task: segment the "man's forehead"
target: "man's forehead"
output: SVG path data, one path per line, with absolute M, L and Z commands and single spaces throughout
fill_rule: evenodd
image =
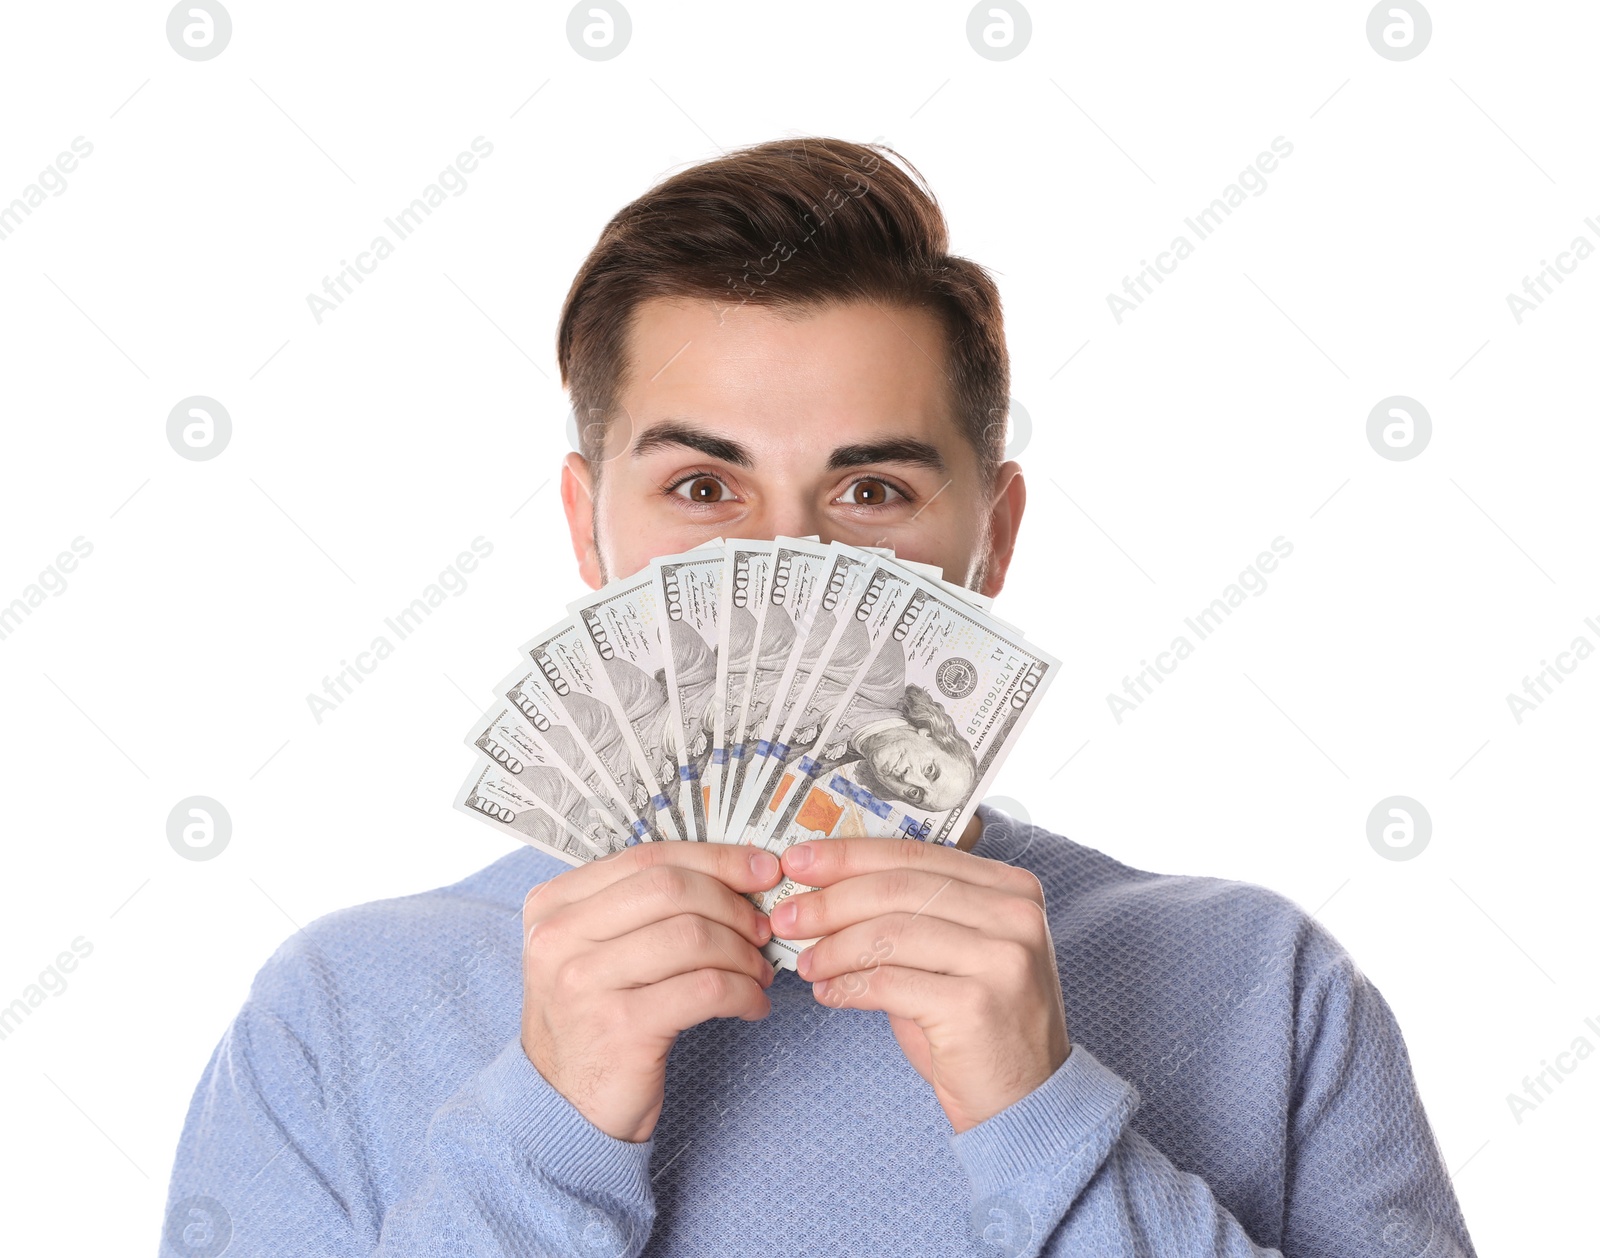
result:
M 634 349 L 659 341 L 663 347 L 682 334 L 727 345 L 761 346 L 773 352 L 793 352 L 832 341 L 847 347 L 859 344 L 863 338 L 873 342 L 903 342 L 908 355 L 931 357 L 942 348 L 942 325 L 930 310 L 870 299 L 796 303 L 724 300 L 708 297 L 657 297 L 641 300 L 634 308 L 629 330 Z
M 625 420 L 618 445 L 635 450 L 642 437 L 659 449 L 662 429 L 733 439 L 782 430 L 827 436 L 829 447 L 897 442 L 921 443 L 939 452 L 938 462 L 952 463 L 962 437 L 951 416 L 940 330 L 930 314 L 912 309 L 852 303 L 795 313 L 750 304 L 727 311 L 714 302 L 653 300 L 640 304 L 630 335 L 629 370 L 619 399 Z M 936 460 L 914 457 L 932 467 Z

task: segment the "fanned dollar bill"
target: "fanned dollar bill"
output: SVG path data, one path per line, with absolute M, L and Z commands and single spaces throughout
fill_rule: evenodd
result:
M 642 785 L 650 791 L 647 804 L 669 839 L 698 839 L 692 828 L 692 815 L 686 819 L 679 805 L 680 772 L 672 742 L 661 613 L 649 568 L 631 577 L 611 582 L 602 589 L 568 605 L 569 612 L 585 634 L 595 668 L 595 688 L 606 696 Z
M 813 615 L 802 652 L 770 737 L 758 747 L 759 756 L 747 778 L 745 796 L 736 815 L 742 838 L 747 841 L 764 827 L 764 814 L 776 805 L 772 796 L 780 780 L 784 763 L 809 747 L 870 660 L 878 641 L 885 635 L 920 582 L 918 576 L 884 557 L 857 554 L 838 555 L 819 605 Z
M 737 723 L 729 743 L 729 770 L 722 807 L 723 835 L 736 841 L 740 806 L 746 799 L 745 783 L 768 748 L 774 698 L 784 691 L 784 677 L 793 675 L 797 659 L 796 652 L 818 599 L 832 549 L 813 540 L 781 537 L 769 544 L 754 610 L 753 641 L 746 651 L 748 657 Z
M 524 644 L 522 649 L 543 676 L 550 697 L 569 728 L 576 732 L 615 786 L 615 792 L 627 808 L 630 824 L 637 838 L 652 841 L 666 837 L 657 821 L 656 794 L 639 768 L 626 734 L 627 721 L 589 648 L 587 636 L 575 618 L 568 618 Z
M 713 702 L 714 716 L 712 748 L 708 771 L 712 841 L 723 841 L 726 834 L 727 797 L 733 774 L 732 750 L 743 758 L 744 721 L 748 710 L 747 700 L 759 660 L 753 649 L 759 637 L 775 545 L 772 541 L 735 540 L 725 543 L 725 572 L 720 594 L 718 620 L 721 637 Z
M 668 712 L 665 733 L 668 744 L 674 748 L 677 767 L 679 812 L 687 819 L 690 836 L 704 842 L 714 838 L 706 779 L 714 730 L 714 711 L 720 640 L 718 614 L 726 557 L 721 545 L 653 561 L 649 567 L 656 604 L 661 613 L 660 646 L 663 658 Z
M 638 841 L 619 801 L 609 798 L 614 790 L 608 776 L 592 763 L 570 731 L 554 722 L 553 705 L 529 695 L 537 689 L 538 675 L 523 668 L 500 684 L 507 700 L 479 717 L 468 732 L 467 741 L 592 840 L 603 853 Z
M 775 550 L 774 571 L 781 557 L 790 559 L 790 590 L 779 591 L 774 577 L 763 624 L 762 649 L 770 645 L 770 658 L 785 660 L 774 686 L 759 700 L 751 697 L 759 719 L 749 720 L 741 763 L 736 764 L 725 830 L 736 841 L 759 801 L 773 755 L 782 755 L 782 734 L 797 703 L 803 703 L 821 678 L 817 666 L 830 648 L 838 605 L 851 602 L 868 569 L 878 562 L 873 555 L 836 543 L 820 550 L 811 544 L 792 543 Z
M 502 679 L 493 702 L 467 734 L 479 758 L 457 796 L 455 807 L 572 865 L 645 841 L 688 840 L 758 844 L 776 853 L 803 839 L 858 835 L 955 844 L 1060 666 L 996 615 L 985 595 L 945 580 L 938 568 L 880 549 L 781 536 L 773 540 L 716 539 L 693 551 L 654 559 L 646 568 L 571 603 L 568 616 L 522 645 L 526 663 Z M 763 951 L 774 965 L 786 969 L 811 941 L 772 940 Z M 787 879 L 750 899 L 765 911 L 801 888 Z
M 871 657 L 815 732 L 800 730 L 747 838 L 778 854 L 793 842 L 848 834 L 955 844 L 1060 666 L 1057 660 L 974 607 L 934 585 L 916 580 L 898 611 L 887 587 L 862 617 L 862 606 L 872 601 L 870 584 L 829 666 L 853 662 L 858 643 L 870 642 Z M 792 967 L 794 957 L 813 941 L 773 940 L 764 951 L 773 964 Z M 758 901 L 765 912 L 799 887 L 786 878 Z
M 482 820 L 575 867 L 605 855 L 607 851 L 595 849 L 586 836 L 520 784 L 513 776 L 496 764 L 481 761 L 457 794 L 454 807 L 459 811 Z

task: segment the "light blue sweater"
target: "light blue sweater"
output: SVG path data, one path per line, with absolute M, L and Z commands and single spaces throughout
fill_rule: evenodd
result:
M 1326 931 L 1286 898 L 1244 883 L 1139 872 L 1067 839 L 985 809 L 976 855 L 1026 866 L 1042 879 L 1074 1048 L 1063 1065 L 1032 1093 L 964 1134 L 954 1135 L 929 1088 L 902 1057 L 882 1013 L 826 1009 L 794 972 L 778 972 L 766 1020 L 713 1019 L 681 1035 L 669 1059 L 665 1106 L 651 1142 L 629 1143 L 600 1132 L 543 1079 L 520 1048 L 520 908 L 527 890 L 567 868 L 532 848 L 517 850 L 451 887 L 331 913 L 290 938 L 264 966 L 206 1068 L 187 1116 L 172 1177 L 163 1253 L 195 1258 L 332 1255 L 717 1255 L 1246 1255 L 1433 1258 L 1474 1253 L 1416 1091 L 1402 1036 L 1383 997 Z

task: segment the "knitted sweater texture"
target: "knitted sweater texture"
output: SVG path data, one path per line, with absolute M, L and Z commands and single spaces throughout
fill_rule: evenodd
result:
M 568 868 L 533 848 L 519 849 L 450 887 L 335 912 L 289 937 L 261 970 L 206 1067 L 186 1118 L 172 1175 L 162 1253 L 204 1258 L 702 1255 L 1287 1255 L 1291 1258 L 1440 1258 L 1474 1253 L 1416 1089 L 1402 1036 L 1384 998 L 1325 929 L 1289 900 L 1248 883 L 1138 871 L 1068 839 L 986 808 L 975 855 L 1028 867 L 1042 880 L 1073 1046 L 1065 1063 L 1030 1095 L 956 1136 L 928 1087 L 902 1056 L 882 1013 L 826 1008 L 794 972 L 778 972 L 765 1020 L 712 1019 L 682 1034 L 669 1057 L 663 1114 L 649 1142 L 622 1142 L 597 1129 L 537 1072 L 520 1047 L 521 906 L 528 889 Z

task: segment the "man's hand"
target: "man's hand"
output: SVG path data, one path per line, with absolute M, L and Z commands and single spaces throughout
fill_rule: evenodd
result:
M 769 852 L 740 845 L 662 841 L 635 845 L 615 855 L 568 870 L 530 890 L 524 904 L 524 990 L 521 1043 L 530 1061 L 551 1084 L 597 1127 L 616 1138 L 637 1142 L 650 1138 L 662 1109 L 667 1057 L 679 1033 L 709 1018 L 735 1016 L 751 1022 L 765 1017 L 772 1007 L 765 991 L 774 973 L 758 948 L 772 936 L 768 920 L 742 893 L 769 889 L 779 880 L 779 863 Z
M 835 838 L 791 846 L 782 857 L 783 871 L 797 882 L 819 889 L 790 895 L 772 911 L 772 931 L 784 939 L 821 938 L 797 958 L 798 973 L 812 983 L 817 1001 L 833 1007 L 883 1010 L 906 1058 L 932 1088 L 957 1134 L 971 1128 L 1033 1091 L 1064 1063 L 1071 1047 L 1041 886 L 1032 872 L 938 844 L 892 838 Z

